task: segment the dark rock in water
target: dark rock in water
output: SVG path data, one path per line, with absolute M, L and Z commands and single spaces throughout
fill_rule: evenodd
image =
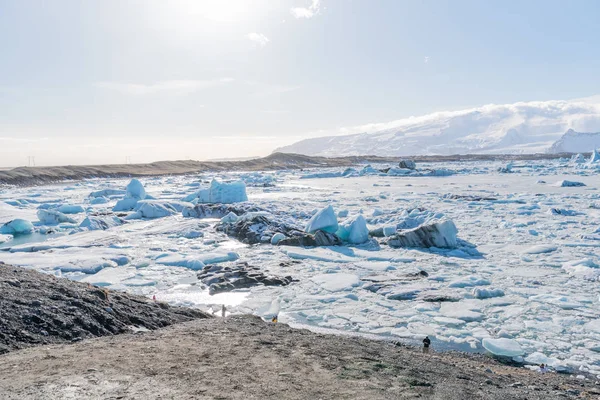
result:
M 401 160 L 399 163 L 399 168 L 406 169 L 415 170 L 416 168 L 416 164 L 414 161 L 410 160 Z
M 243 243 L 250 244 L 255 244 L 264 242 L 263 238 L 270 240 L 275 233 L 281 233 L 287 236 L 299 234 L 302 232 L 280 223 L 271 220 L 263 215 L 254 215 L 256 216 L 242 218 L 238 221 L 233 223 L 222 223 L 218 225 L 216 229 L 226 234 L 239 240 Z
M 314 234 L 305 233 L 301 233 L 296 235 L 282 240 L 278 242 L 278 245 L 308 247 L 331 246 L 341 245 L 342 243 L 341 239 L 337 235 L 323 231 L 319 230 Z
M 244 208 L 241 206 L 218 204 L 198 204 L 191 208 L 187 207 L 182 210 L 183 217 L 202 218 L 222 218 L 231 212 L 239 216 L 249 211 L 260 211 L 256 208 Z
M 213 295 L 219 293 L 239 289 L 244 289 L 259 285 L 270 286 L 284 286 L 288 285 L 294 281 L 291 276 L 282 277 L 264 274 L 259 267 L 251 266 L 245 262 L 241 262 L 231 266 L 213 265 L 209 265 L 199 272 L 197 276 L 200 281 L 209 287 L 209 294 Z
M 380 169 L 379 171 L 383 173 L 386 173 L 387 174 L 391 168 L 389 166 L 388 168 Z

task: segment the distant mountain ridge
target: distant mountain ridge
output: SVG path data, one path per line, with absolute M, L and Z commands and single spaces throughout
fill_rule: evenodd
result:
M 592 133 L 577 132 L 570 128 L 560 139 L 553 143 L 549 150 L 550 153 L 581 153 L 600 148 L 600 132 Z
M 275 152 L 293 153 L 324 157 L 342 156 L 373 155 L 390 157 L 420 155 L 485 154 L 528 154 L 550 152 L 559 152 L 558 147 L 553 147 L 570 128 L 574 132 L 600 132 L 600 104 L 571 101 L 548 101 L 544 102 L 525 102 L 503 105 L 490 105 L 461 111 L 433 113 L 424 116 L 407 118 L 385 124 L 375 124 L 384 128 L 373 131 L 349 135 L 322 137 L 304 140 L 275 150 Z M 573 150 L 577 152 L 592 150 L 591 143 L 589 147 Z M 571 133 L 567 141 L 572 142 Z

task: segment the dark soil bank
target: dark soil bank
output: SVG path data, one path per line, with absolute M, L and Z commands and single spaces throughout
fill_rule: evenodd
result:
M 396 164 L 402 159 L 411 159 L 417 162 L 440 162 L 463 161 L 492 160 L 506 160 L 519 161 L 545 159 L 550 159 L 570 156 L 570 154 L 480 155 L 428 156 L 419 156 L 402 158 L 369 156 L 355 156 L 331 158 L 306 156 L 297 154 L 275 153 L 267 157 L 243 161 L 208 161 L 204 162 L 191 160 L 181 161 L 164 161 L 145 164 L 124 164 L 85 166 L 29 167 L 21 167 L 9 170 L 0 171 L 0 184 L 27 186 L 40 185 L 69 180 L 78 180 L 105 177 L 134 177 L 190 174 L 211 171 L 230 171 L 234 170 L 249 171 L 295 169 L 322 167 L 338 167 L 355 165 L 361 163 L 385 163 Z
M 118 334 L 132 331 L 137 328 L 154 329 L 198 318 L 206 318 L 208 315 L 200 311 L 186 308 L 170 307 L 165 304 L 152 302 L 143 297 L 133 296 L 120 292 L 114 292 L 21 268 L 0 263 L 0 354 L 13 350 L 39 344 L 68 343 L 87 338 Z

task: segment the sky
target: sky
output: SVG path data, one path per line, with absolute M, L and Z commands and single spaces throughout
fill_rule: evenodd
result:
M 174 159 L 209 159 L 263 156 L 277 148 L 305 138 L 353 131 L 354 127 L 440 111 L 523 101 L 572 99 L 600 95 L 600 23 L 600 2 L 591 0 L 279 0 L 0 0 L 0 167 L 28 165 L 32 156 L 37 165 L 132 163 Z

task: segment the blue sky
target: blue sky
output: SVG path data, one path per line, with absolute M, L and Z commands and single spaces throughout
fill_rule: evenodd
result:
M 600 24 L 600 2 L 593 0 L 556 1 L 394 0 L 101 0 L 0 0 L 0 167 L 26 164 L 28 155 L 34 155 L 38 164 L 88 164 L 124 162 L 127 155 L 134 162 L 186 158 L 201 159 L 266 155 L 276 147 L 304 138 L 340 132 L 341 128 L 388 121 L 437 111 L 520 101 L 580 98 L 600 94 Z

